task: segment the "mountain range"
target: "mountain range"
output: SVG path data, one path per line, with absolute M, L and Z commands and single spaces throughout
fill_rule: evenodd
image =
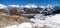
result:
M 0 12 L 2 12 L 10 14 L 14 14 L 17 15 L 21 13 L 28 14 L 46 14 L 44 15 L 56 14 L 60 13 L 60 6 L 55 5 L 57 6 L 55 6 L 49 5 L 45 7 L 46 6 L 37 6 L 34 4 L 28 4 L 24 6 L 20 5 L 22 6 L 16 5 L 10 5 L 6 6 L 2 4 L 0 4 Z M 18 14 L 16 14 L 16 13 L 17 13 Z

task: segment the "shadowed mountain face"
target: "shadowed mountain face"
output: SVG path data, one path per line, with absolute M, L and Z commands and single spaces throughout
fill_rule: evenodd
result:
M 53 10 L 51 10 L 52 14 L 59 14 L 60 12 L 60 7 L 58 6 L 54 6 Z
M 60 13 L 60 9 L 58 10 L 56 10 L 51 13 L 55 14 L 59 14 Z
M 27 13 L 25 14 L 30 14 L 28 13 L 33 14 L 40 14 L 39 10 L 40 12 L 40 10 L 36 8 L 30 8 L 32 9 L 28 8 L 24 8 L 23 10 Z

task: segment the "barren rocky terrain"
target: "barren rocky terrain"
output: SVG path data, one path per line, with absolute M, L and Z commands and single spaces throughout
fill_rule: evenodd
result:
M 19 24 L 25 22 L 31 22 L 28 18 L 24 16 L 20 16 L 12 15 L 8 15 L 4 13 L 0 12 L 0 28 L 2 28 L 6 26 L 14 25 Z

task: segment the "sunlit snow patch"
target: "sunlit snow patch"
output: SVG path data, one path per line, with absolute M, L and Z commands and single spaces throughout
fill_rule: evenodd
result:
M 32 23 L 25 22 L 17 25 L 15 25 L 8 26 L 5 28 L 33 28 L 33 27 Z

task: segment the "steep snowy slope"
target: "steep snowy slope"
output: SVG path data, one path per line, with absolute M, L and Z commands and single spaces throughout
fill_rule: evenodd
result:
M 6 6 L 2 4 L 0 4 L 0 9 L 7 7 Z

